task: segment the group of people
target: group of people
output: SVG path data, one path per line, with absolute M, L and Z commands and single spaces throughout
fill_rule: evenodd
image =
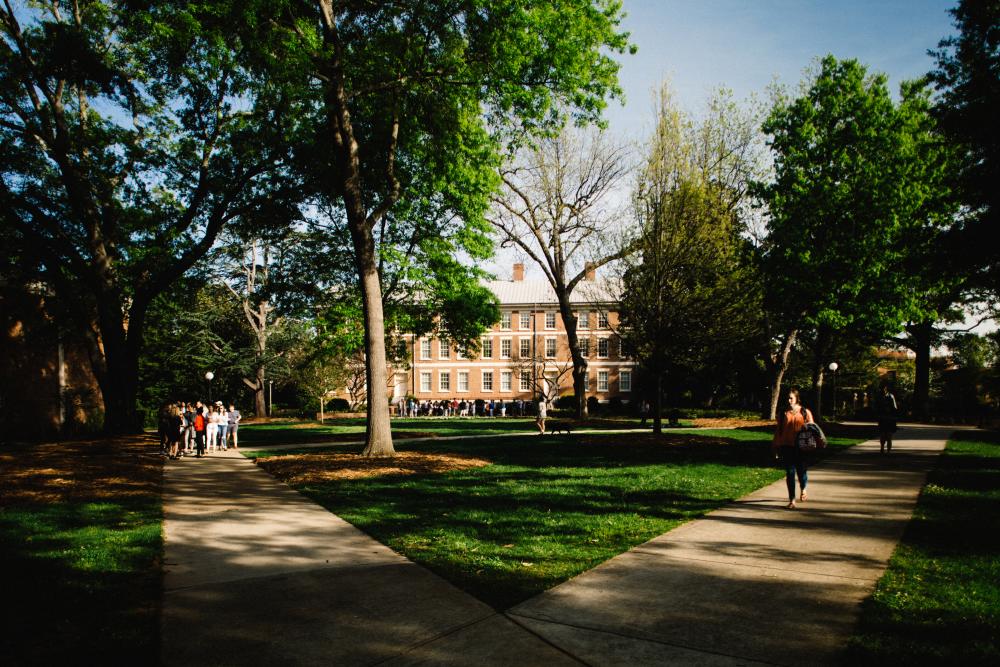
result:
M 495 399 L 459 400 L 454 398 L 435 401 L 418 401 L 411 397 L 399 399 L 395 407 L 397 416 L 406 417 L 431 416 L 454 417 L 488 417 L 525 416 L 527 403 L 522 399 L 516 399 L 509 401 Z
M 162 454 L 173 460 L 192 454 L 199 458 L 212 451 L 226 451 L 230 446 L 238 449 L 238 429 L 242 416 L 233 403 L 226 408 L 221 400 L 209 405 L 197 400 L 194 404 L 181 402 L 164 405 L 159 414 L 158 429 Z
M 789 500 L 787 508 L 794 510 L 797 506 L 796 500 L 802 502 L 808 499 L 807 487 L 808 481 L 807 454 L 801 450 L 796 441 L 798 435 L 807 424 L 814 423 L 813 414 L 801 404 L 800 395 L 798 389 L 791 389 L 788 394 L 788 409 L 778 414 L 778 425 L 772 441 L 772 449 L 786 471 L 786 482 Z M 895 397 L 890 391 L 888 385 L 882 385 L 882 393 L 877 402 L 878 427 L 881 453 L 892 452 L 892 437 L 897 428 L 896 418 L 898 407 Z M 798 481 L 799 495 L 796 499 L 796 480 Z

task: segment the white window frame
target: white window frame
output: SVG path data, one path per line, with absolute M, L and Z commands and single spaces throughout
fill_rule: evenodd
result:
M 609 358 L 610 348 L 610 340 L 607 338 L 599 338 L 597 346 L 597 358 L 601 359 L 605 359 Z M 603 355 L 602 352 L 602 346 L 603 348 Z
M 513 375 L 512 371 L 502 371 L 500 373 L 500 391 L 506 393 L 512 392 L 513 382 Z
M 432 377 L 432 373 L 429 371 L 420 371 L 420 393 L 429 393 L 433 391 Z
M 626 392 L 631 392 L 632 380 L 632 374 L 631 370 L 619 370 L 619 391 L 623 393 Z
M 609 329 L 609 320 L 608 313 L 603 311 L 598 311 L 598 329 Z
M 544 357 L 547 359 L 553 359 L 557 357 L 558 350 L 555 337 L 545 337 Z M 550 352 L 550 346 L 551 348 L 551 355 Z
M 589 311 L 576 311 L 577 325 L 577 329 L 582 329 L 584 330 L 589 329 Z
M 500 359 L 508 359 L 508 360 L 512 358 L 512 338 L 502 338 L 500 342 Z
M 590 391 L 590 376 L 589 372 L 584 374 L 584 391 Z
M 545 330 L 552 330 L 556 328 L 556 315 L 555 311 L 546 311 L 545 316 Z
M 456 391 L 459 392 L 465 393 L 469 392 L 469 371 L 465 370 L 457 370 L 456 387 Z
M 442 339 L 439 342 L 439 359 L 450 359 L 451 355 L 450 350 L 451 346 L 449 341 Z
M 485 359 L 493 359 L 493 342 L 492 338 L 485 337 L 481 339 L 480 358 Z
M 527 359 L 531 357 L 531 339 L 528 337 L 522 337 L 519 341 L 519 354 L 521 359 Z
M 466 360 L 465 351 L 465 346 L 460 344 L 456 344 L 455 349 L 456 359 L 462 360 Z
M 439 371 L 439 392 L 451 392 L 451 382 L 450 384 L 451 375 L 450 371 L 444 370 Z
M 519 383 L 520 391 L 523 392 L 532 391 L 531 382 L 532 379 L 530 373 L 524 371 L 520 371 L 519 376 Z
M 493 389 L 494 381 L 494 371 L 491 369 L 483 369 L 481 377 L 481 388 L 484 393 L 488 392 L 491 393 L 495 390 Z
M 512 316 L 510 311 L 503 311 L 501 314 L 500 328 L 503 330 L 511 330 L 512 321 L 511 323 Z
M 581 355 L 585 358 L 590 357 L 590 338 L 583 338 L 578 340 L 578 344 L 580 348 Z
M 531 330 L 531 322 L 532 312 L 519 312 L 519 328 L 523 330 Z
M 420 340 L 420 360 L 428 360 L 432 359 L 432 343 L 430 339 L 425 338 Z
M 609 385 L 609 371 L 605 370 L 597 370 L 597 392 L 607 392 Z

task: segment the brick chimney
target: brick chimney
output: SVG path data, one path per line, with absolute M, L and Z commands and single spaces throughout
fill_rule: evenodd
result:
M 513 281 L 524 281 L 524 263 L 515 263 L 513 266 Z
M 585 262 L 585 280 L 590 281 L 596 281 L 596 270 L 595 266 L 593 262 Z

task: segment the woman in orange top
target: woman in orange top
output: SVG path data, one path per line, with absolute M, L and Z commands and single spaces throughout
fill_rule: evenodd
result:
M 801 405 L 798 389 L 790 389 L 788 396 L 788 409 L 779 415 L 777 428 L 772 441 L 772 449 L 785 467 L 789 501 L 787 508 L 792 509 L 796 508 L 795 495 L 797 475 L 801 491 L 799 500 L 804 502 L 807 498 L 806 490 L 808 478 L 805 460 L 795 441 L 797 435 L 805 424 L 814 422 L 810 411 Z

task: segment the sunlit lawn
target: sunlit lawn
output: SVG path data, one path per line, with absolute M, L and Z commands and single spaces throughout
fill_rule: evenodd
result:
M 299 485 L 299 490 L 402 554 L 426 566 L 498 609 L 507 608 L 637 545 L 782 477 L 769 456 L 769 430 L 722 430 L 695 435 L 674 433 L 659 437 L 649 434 L 531 437 L 401 444 L 397 448 L 465 454 L 493 461 L 487 467 L 444 474 L 406 477 L 392 476 Z M 834 445 L 841 446 L 858 441 L 838 439 Z
M 1000 435 L 963 433 L 950 440 L 920 497 L 914 517 L 871 598 L 864 605 L 862 619 L 851 645 L 851 663 L 887 664 L 1000 665 Z

